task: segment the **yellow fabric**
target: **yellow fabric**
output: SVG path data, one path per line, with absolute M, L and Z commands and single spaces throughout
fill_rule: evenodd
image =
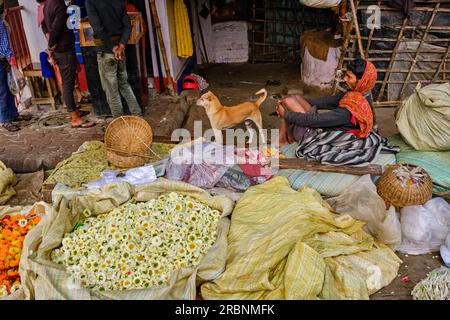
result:
M 400 133 L 404 140 L 416 150 L 425 151 L 450 151 L 450 83 L 444 84 L 432 84 L 422 88 L 419 83 L 412 95 L 406 101 L 397 114 L 396 123 Z
M 190 25 L 188 13 L 187 8 L 183 0 L 175 0 L 174 6 L 175 10 L 175 20 L 176 30 L 177 48 L 178 56 L 182 58 L 190 58 L 193 54 L 193 45 Z
M 276 177 L 263 184 L 250 188 L 237 203 L 232 215 L 231 227 L 228 238 L 228 256 L 225 272 L 213 282 L 205 283 L 201 288 L 202 297 L 206 299 L 368 299 L 370 295 L 391 282 L 396 276 L 401 260 L 386 246 L 378 243 L 362 230 L 363 224 L 347 215 L 335 214 L 315 190 L 307 188 L 298 192 L 290 188 L 289 181 L 283 177 Z
M 7 203 L 10 199 L 12 197 L 16 194 L 16 192 L 13 187 L 16 183 L 17 182 L 16 177 L 11 169 L 6 167 L 2 161 L 0 161 L 0 205 L 3 205 Z

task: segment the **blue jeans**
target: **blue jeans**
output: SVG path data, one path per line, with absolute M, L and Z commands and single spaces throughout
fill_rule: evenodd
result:
M 7 75 L 8 73 L 6 69 L 6 65 L 0 62 L 0 123 L 6 123 L 10 122 L 18 117 L 18 114 L 14 99 L 14 97 L 11 93 L 8 86 L 7 79 Z

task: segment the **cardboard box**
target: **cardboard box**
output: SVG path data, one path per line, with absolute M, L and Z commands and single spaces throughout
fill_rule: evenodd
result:
M 102 45 L 102 41 L 94 38 L 94 32 L 92 27 L 88 21 L 82 21 L 80 24 L 79 34 L 80 38 L 80 43 L 81 47 L 85 47 L 100 46 Z M 144 34 L 143 29 L 144 31 L 143 19 L 141 13 L 132 13 L 128 13 L 131 20 L 132 30 L 128 44 L 137 44 L 140 40 Z

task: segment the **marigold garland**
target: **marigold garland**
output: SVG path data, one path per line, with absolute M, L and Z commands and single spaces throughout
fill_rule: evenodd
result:
M 23 242 L 27 233 L 40 222 L 40 217 L 36 215 L 34 211 L 32 211 L 26 216 L 20 214 L 14 215 L 5 215 L 0 220 L 0 298 L 4 297 L 16 291 L 20 288 L 20 277 L 18 272 L 21 254 L 22 252 Z

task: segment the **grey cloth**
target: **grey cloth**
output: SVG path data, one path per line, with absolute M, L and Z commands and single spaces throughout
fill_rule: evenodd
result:
M 125 59 L 121 61 L 116 61 L 113 54 L 103 53 L 98 53 L 97 59 L 98 59 L 99 72 L 101 80 L 102 86 L 106 94 L 107 100 L 114 118 L 120 117 L 124 114 L 123 105 L 121 100 L 121 96 L 125 99 L 132 115 L 138 116 L 142 116 L 142 111 L 139 105 L 128 81 L 128 77 L 126 67 L 126 63 Z

